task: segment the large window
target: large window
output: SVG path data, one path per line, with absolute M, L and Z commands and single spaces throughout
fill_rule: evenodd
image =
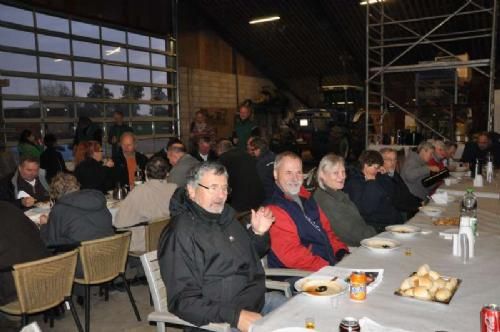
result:
M 113 111 L 121 111 L 140 139 L 148 140 L 150 144 L 140 144 L 158 149 L 154 142 L 164 143 L 164 138 L 177 135 L 176 102 L 176 78 L 175 40 L 170 37 L 154 36 L 82 20 L 77 20 L 60 15 L 26 8 L 20 8 L 0 2 L 0 78 L 9 80 L 9 86 L 1 88 L 1 118 L 0 145 L 12 146 L 16 144 L 19 133 L 27 127 L 41 136 L 49 132 L 56 134 L 60 143 L 70 143 L 79 117 L 87 116 L 102 127 L 105 133 L 111 124 Z

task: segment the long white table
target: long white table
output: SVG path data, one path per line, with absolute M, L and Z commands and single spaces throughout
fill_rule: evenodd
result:
M 470 177 L 466 177 L 462 178 L 458 184 L 454 184 L 449 186 L 443 185 L 436 191 L 445 191 L 454 195 L 461 195 L 465 194 L 466 190 L 469 188 L 473 189 L 476 196 L 481 197 L 497 199 L 500 199 L 500 174 L 498 171 L 492 183 L 487 183 L 484 181 L 484 187 L 473 187 L 473 181 Z
M 252 332 L 269 332 L 279 328 L 292 327 L 304 327 L 305 317 L 314 317 L 317 331 L 336 331 L 342 318 L 348 316 L 360 318 L 365 316 L 383 325 L 417 332 L 428 331 L 470 332 L 479 330 L 479 314 L 483 304 L 500 302 L 500 214 L 500 201 L 484 198 L 478 198 L 478 227 L 479 235 L 475 245 L 476 256 L 466 264 L 461 263 L 461 258 L 452 256 L 452 242 L 441 238 L 438 233 L 454 226 L 434 226 L 431 218 L 419 213 L 408 223 L 434 231 L 427 235 L 420 234 L 408 239 L 397 238 L 390 233 L 381 233 L 380 237 L 394 238 L 402 243 L 402 247 L 391 252 L 380 254 L 361 247 L 338 263 L 339 267 L 363 269 L 384 268 L 383 282 L 367 297 L 365 302 L 359 303 L 349 300 L 348 294 L 342 295 L 336 305 L 324 298 L 312 297 L 302 294 L 297 295 L 284 305 L 254 324 Z M 462 279 L 462 283 L 458 289 L 449 305 L 415 300 L 394 295 L 394 291 L 399 287 L 402 281 L 424 263 L 429 264 L 432 269 L 446 276 L 452 276 Z M 459 203 L 455 202 L 446 207 L 445 216 L 459 216 Z M 412 256 L 404 256 L 405 248 L 411 248 Z

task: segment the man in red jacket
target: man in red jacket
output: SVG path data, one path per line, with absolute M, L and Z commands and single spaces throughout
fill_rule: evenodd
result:
M 283 152 L 276 157 L 274 167 L 274 175 L 277 187 L 269 202 L 269 206 L 275 217 L 275 224 L 270 228 L 271 249 L 268 255 L 268 263 L 269 267 L 292 268 L 315 271 L 325 266 L 336 264 L 348 252 L 348 248 L 333 232 L 327 218 L 310 194 L 302 186 L 303 178 L 301 158 L 292 152 Z

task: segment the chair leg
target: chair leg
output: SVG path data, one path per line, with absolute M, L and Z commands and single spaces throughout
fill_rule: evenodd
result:
M 24 313 L 21 316 L 21 322 L 22 326 L 20 327 L 23 327 L 27 325 L 28 325 L 29 321 L 29 317 L 28 314 Z
M 49 310 L 49 324 L 50 328 L 53 328 L 54 326 L 54 317 L 56 313 L 54 308 L 53 308 Z
M 150 306 L 153 306 L 154 305 L 151 293 L 148 289 L 149 298 Z
M 89 332 L 90 330 L 90 285 L 85 285 L 85 332 Z
M 78 330 L 79 332 L 83 332 L 83 329 L 74 305 L 74 303 L 71 296 L 70 296 L 66 298 L 66 301 L 69 303 L 70 309 L 71 312 Z
M 127 281 L 125 277 L 124 273 L 120 273 L 120 277 L 122 278 L 123 282 L 129 298 L 133 308 L 137 321 L 141 321 L 141 318 L 139 313 L 134 299 Z

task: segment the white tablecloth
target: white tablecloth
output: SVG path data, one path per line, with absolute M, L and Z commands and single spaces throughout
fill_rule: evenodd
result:
M 350 301 L 347 294 L 342 296 L 337 303 L 328 299 L 312 297 L 302 294 L 296 296 L 283 306 L 257 322 L 252 328 L 252 332 L 269 332 L 279 328 L 290 327 L 303 327 L 305 317 L 314 317 L 317 331 L 336 331 L 342 318 L 348 316 L 359 318 L 365 316 L 383 325 L 417 332 L 440 330 L 458 332 L 470 332 L 479 330 L 479 313 L 484 303 L 500 303 L 500 216 L 489 209 L 480 209 L 485 198 L 480 198 L 478 203 L 479 235 L 475 246 L 476 257 L 472 258 L 468 264 L 462 264 L 459 257 L 452 256 L 452 244 L 450 240 L 445 240 L 438 235 L 439 231 L 450 228 L 450 226 L 433 226 L 431 218 L 419 213 L 409 223 L 434 231 L 427 235 L 420 234 L 408 239 L 397 238 L 389 233 L 383 233 L 378 236 L 396 239 L 402 243 L 402 248 L 380 255 L 362 247 L 343 259 L 337 266 L 349 268 L 384 268 L 383 282 L 368 296 L 366 301 L 361 303 Z M 437 303 L 419 301 L 394 295 L 394 291 L 399 287 L 402 281 L 424 263 L 429 264 L 432 269 L 444 275 L 460 278 L 462 282 L 449 305 Z M 445 215 L 459 216 L 458 201 L 448 206 Z M 405 248 L 411 248 L 412 256 L 404 256 Z

